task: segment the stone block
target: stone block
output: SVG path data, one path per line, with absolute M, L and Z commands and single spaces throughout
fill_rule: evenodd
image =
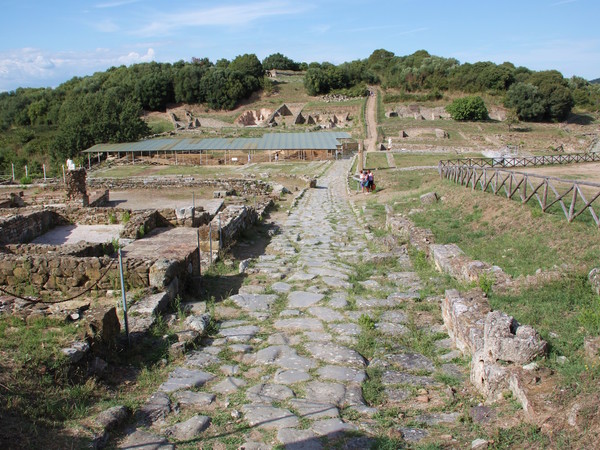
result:
M 173 260 L 169 260 L 161 258 L 152 265 L 149 270 L 149 280 L 150 286 L 155 287 L 162 290 L 171 283 L 172 280 L 177 276 L 178 270 L 178 262 Z
M 120 325 L 115 306 L 108 308 L 97 308 L 91 311 L 88 314 L 86 318 L 86 336 L 90 338 L 93 343 L 96 343 L 111 347 L 115 344 L 120 332 Z
M 484 350 L 487 360 L 494 362 L 499 361 L 510 362 L 522 365 L 527 364 L 537 357 L 545 354 L 547 348 L 547 344 L 531 326 L 522 326 L 511 317 L 499 311 L 489 312 L 486 318 L 484 330 Z
M 484 350 L 479 350 L 472 356 L 470 379 L 472 384 L 478 389 L 481 394 L 489 400 L 494 401 L 502 397 L 503 392 L 508 390 L 508 377 L 509 373 L 505 367 L 498 365 L 487 360 Z
M 484 347 L 483 335 L 485 319 L 490 310 L 489 304 L 487 300 L 475 291 L 462 295 L 456 290 L 447 290 L 444 298 L 442 302 L 442 316 L 450 337 L 458 349 L 465 353 L 472 354 Z
M 439 199 L 438 195 L 434 192 L 430 192 L 420 196 L 420 202 L 425 205 L 437 203 Z

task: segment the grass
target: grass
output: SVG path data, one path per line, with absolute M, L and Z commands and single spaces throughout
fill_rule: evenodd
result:
M 372 170 L 375 169 L 385 169 L 389 168 L 386 153 L 380 153 L 368 152 L 367 155 L 365 167 Z
M 583 360 L 583 341 L 585 336 L 600 336 L 600 298 L 593 293 L 584 275 L 569 275 L 562 279 L 524 290 L 519 294 L 499 295 L 491 293 L 489 300 L 493 309 L 498 309 L 513 315 L 518 322 L 533 326 L 549 344 L 548 358 L 543 363 L 564 376 L 564 381 L 575 390 L 586 388 L 581 383 L 581 375 L 590 369 Z M 567 356 L 568 362 L 558 363 L 558 356 Z
M 156 117 L 150 117 L 146 122 L 150 129 L 152 134 L 158 134 L 174 130 L 174 126 L 172 122 L 168 120 Z

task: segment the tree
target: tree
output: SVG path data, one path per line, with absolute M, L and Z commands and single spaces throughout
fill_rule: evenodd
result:
M 228 69 L 231 71 L 235 71 L 239 72 L 244 75 L 248 75 L 260 79 L 264 76 L 264 69 L 261 63 L 255 54 L 243 54 L 245 55 L 238 56 L 229 64 Z
M 519 118 L 516 111 L 514 109 L 510 109 L 507 113 L 505 120 L 509 133 L 511 130 L 511 128 L 519 123 Z
M 90 93 L 83 96 L 79 95 L 72 95 L 66 100 L 61 109 L 59 130 L 52 146 L 52 153 L 56 162 L 73 157 L 79 152 L 99 143 L 114 142 L 130 142 L 135 141 L 149 134 L 148 126 L 140 117 L 142 113 L 141 106 L 131 99 L 123 99 L 114 91 Z
M 320 68 L 310 67 L 306 72 L 304 79 L 304 85 L 309 95 L 315 95 L 327 93 L 330 90 L 329 79 L 327 75 L 324 70 Z
M 291 70 L 296 71 L 300 70 L 300 64 L 287 57 L 280 53 L 275 53 L 270 55 L 263 60 L 262 64 L 265 70 L 279 69 L 280 70 Z
M 471 121 L 484 120 L 488 119 L 488 111 L 482 98 L 478 96 L 468 96 L 470 97 L 465 97 L 454 100 L 451 104 L 446 107 L 447 112 L 449 113 L 454 120 L 464 121 L 471 120 Z
M 529 83 L 524 83 L 520 82 L 512 85 L 508 91 L 504 102 L 505 106 L 515 110 L 517 115 L 520 120 L 531 121 L 538 121 L 543 119 L 545 114 L 545 107 L 544 100 L 537 87 Z

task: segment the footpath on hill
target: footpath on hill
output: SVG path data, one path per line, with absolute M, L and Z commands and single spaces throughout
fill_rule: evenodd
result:
M 297 449 L 344 448 L 380 448 L 386 445 L 447 440 L 450 445 L 459 445 L 447 427 L 459 426 L 460 413 L 454 411 L 456 387 L 468 378 L 468 368 L 458 363 L 461 355 L 451 347 L 442 325 L 438 298 L 420 298 L 421 281 L 413 269 L 405 246 L 387 238 L 384 248 L 374 243 L 375 237 L 360 223 L 348 196 L 346 179 L 351 161 L 336 161 L 313 189 L 308 190 L 280 227 L 263 254 L 251 265 L 247 282 L 238 292 L 214 307 L 220 331 L 184 356 L 179 366 L 173 369 L 148 401 L 137 411 L 138 425 L 118 442 L 121 449 L 150 444 L 155 448 L 187 447 L 265 449 L 280 446 Z

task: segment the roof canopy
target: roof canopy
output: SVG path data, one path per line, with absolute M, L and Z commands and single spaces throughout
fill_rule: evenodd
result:
M 108 144 L 98 144 L 82 152 L 84 153 L 150 152 L 169 151 L 169 152 L 215 150 L 336 150 L 340 144 L 339 139 L 348 139 L 352 137 L 346 132 L 304 132 L 302 133 L 268 133 L 259 138 L 208 138 L 204 139 L 194 138 L 187 138 L 171 139 L 167 138 L 142 141 L 130 143 Z

